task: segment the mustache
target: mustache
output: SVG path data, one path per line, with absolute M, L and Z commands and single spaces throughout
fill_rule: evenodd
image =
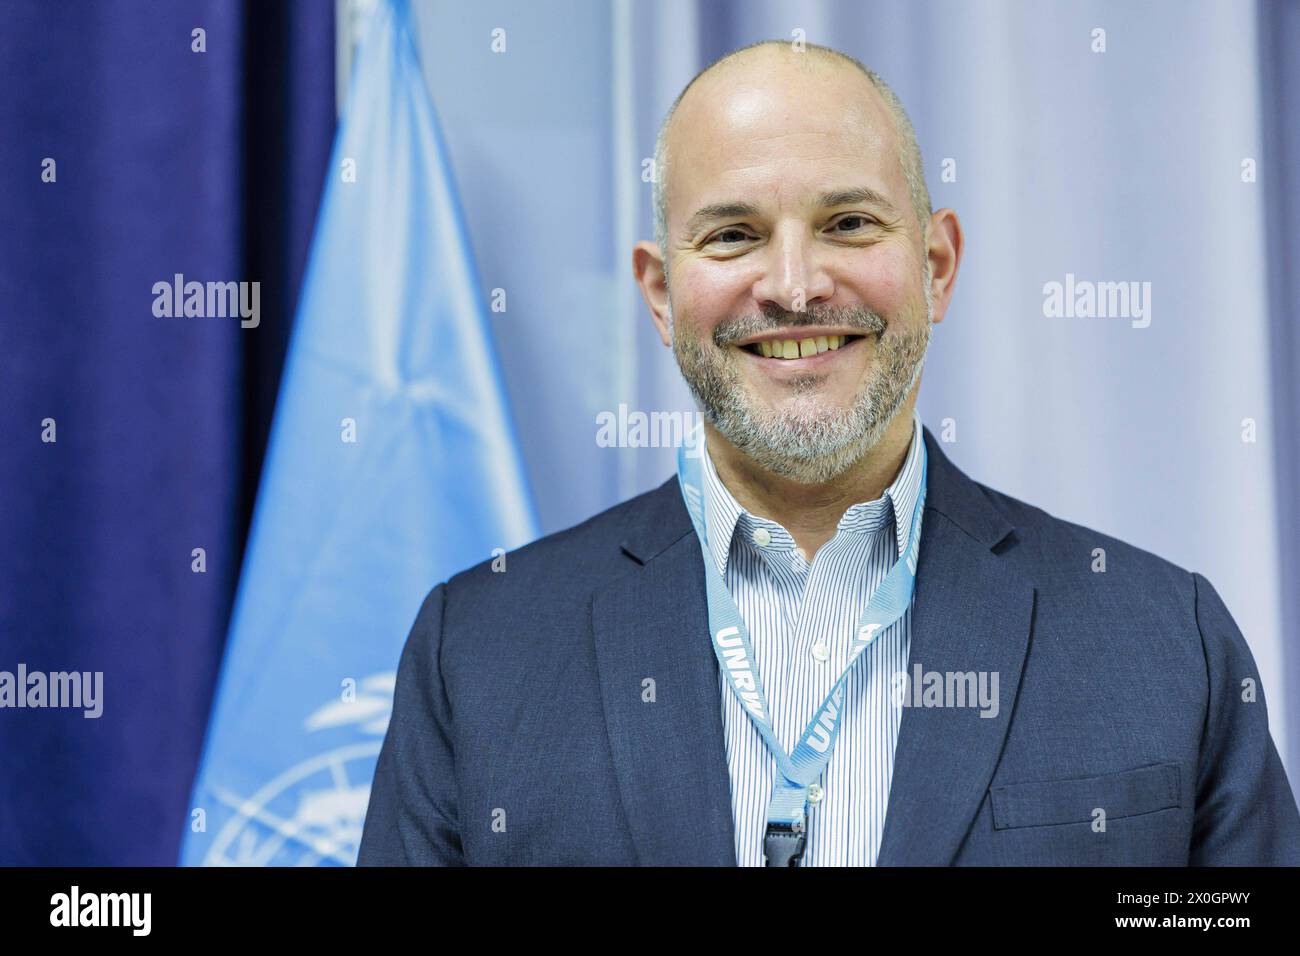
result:
M 861 334 L 883 334 L 889 324 L 879 313 L 857 306 L 824 307 L 800 313 L 789 312 L 776 306 L 768 306 L 758 315 L 742 316 L 724 320 L 715 327 L 712 336 L 715 346 L 726 347 L 752 336 L 788 329 L 795 333 L 801 328 L 829 325 L 855 329 Z M 790 334 L 792 338 L 799 338 L 797 334 Z

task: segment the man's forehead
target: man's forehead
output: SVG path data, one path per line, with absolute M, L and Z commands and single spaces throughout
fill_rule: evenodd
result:
M 797 131 L 833 134 L 848 129 L 874 141 L 867 145 L 880 147 L 893 131 L 893 121 L 882 98 L 867 75 L 849 63 L 814 52 L 791 52 L 783 46 L 751 49 L 731 59 L 720 62 L 699 76 L 678 102 L 667 132 L 671 153 L 694 144 L 706 145 L 722 134 L 762 136 Z
M 848 103 L 825 97 L 814 100 L 792 95 L 787 91 L 751 87 L 730 92 L 726 97 L 709 103 L 709 109 L 684 118 L 670 141 L 671 159 L 688 158 L 697 162 L 716 156 L 729 160 L 744 159 L 734 151 L 742 148 L 754 156 L 796 148 L 809 149 L 846 150 L 855 153 L 882 153 L 893 148 L 892 124 L 887 114 L 876 114 L 867 103 Z
M 777 158 L 790 149 L 860 154 L 864 165 L 890 163 L 895 153 L 893 119 L 869 78 L 856 68 L 836 63 L 810 65 L 793 60 L 810 54 L 752 52 L 765 56 L 765 62 L 751 61 L 701 76 L 682 97 L 668 130 L 668 177 L 675 181 L 685 177 L 697 184 L 724 168 L 742 168 L 748 157 L 759 162 L 764 155 Z

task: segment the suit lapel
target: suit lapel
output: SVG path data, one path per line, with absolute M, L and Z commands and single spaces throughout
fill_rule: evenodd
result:
M 649 495 L 633 519 L 623 548 L 630 571 L 597 591 L 593 597 L 592 622 L 608 735 L 628 824 L 642 865 L 735 865 L 729 777 L 725 757 L 718 670 L 709 638 L 702 557 L 674 478 Z M 648 686 L 653 688 L 654 702 L 646 701 Z
M 929 474 L 912 619 L 908 674 L 913 679 L 918 664 L 924 672 L 998 674 L 997 716 L 981 717 L 979 707 L 906 707 L 902 716 L 882 842 L 876 865 L 950 865 L 980 806 L 993 775 L 1008 728 L 1029 643 L 1034 587 L 992 550 L 1014 530 L 979 487 L 950 463 L 926 428 Z

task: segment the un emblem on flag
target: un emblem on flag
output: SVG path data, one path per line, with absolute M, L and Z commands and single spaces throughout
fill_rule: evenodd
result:
M 355 701 L 333 701 L 313 712 L 303 725 L 307 732 L 350 727 L 375 739 L 338 747 L 291 766 L 246 798 L 217 787 L 213 791 L 232 814 L 221 827 L 204 858 L 204 866 L 354 866 L 358 853 L 373 773 L 391 711 L 395 675 L 394 671 L 370 676 L 362 682 Z

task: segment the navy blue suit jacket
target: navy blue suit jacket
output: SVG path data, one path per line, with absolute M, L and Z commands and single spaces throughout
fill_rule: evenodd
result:
M 1059 519 L 973 481 L 951 463 L 927 428 L 928 476 L 908 671 L 999 672 L 998 716 L 981 717 L 977 708 L 907 707 L 903 713 L 878 865 L 1103 865 L 1300 864 L 1300 815 L 1270 734 L 1258 671 L 1236 624 L 1207 579 L 1106 535 Z M 424 602 L 400 658 L 392 719 L 377 763 L 358 864 L 735 864 L 735 852 L 717 667 L 708 632 L 702 556 L 674 477 L 656 489 L 508 555 L 503 573 L 485 562 L 434 588 Z M 1093 571 L 1095 548 L 1105 548 L 1105 572 Z

